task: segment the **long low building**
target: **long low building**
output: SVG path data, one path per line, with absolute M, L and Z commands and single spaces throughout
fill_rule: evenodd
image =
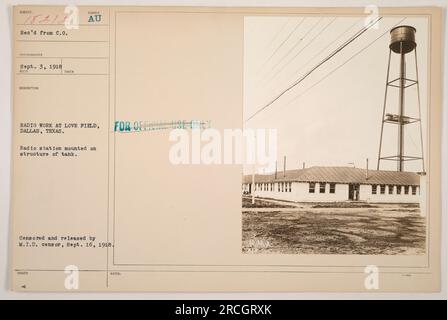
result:
M 371 170 L 349 167 L 311 167 L 298 170 L 290 170 L 276 174 L 252 175 L 244 175 L 243 180 L 242 192 L 247 195 L 252 195 L 259 197 L 300 202 L 314 202 L 363 201 L 381 203 L 419 203 L 421 196 L 421 175 L 413 172 L 383 171 Z

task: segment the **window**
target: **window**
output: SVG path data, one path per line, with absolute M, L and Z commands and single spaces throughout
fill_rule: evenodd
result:
M 310 182 L 309 185 L 309 193 L 315 193 L 315 184 L 314 182 Z
M 398 195 L 401 194 L 401 188 L 402 190 L 401 186 L 397 186 L 397 189 L 396 190 Z
M 326 185 L 325 183 L 320 183 L 319 186 L 319 192 L 321 193 L 325 193 Z
M 385 185 L 380 185 L 380 194 L 385 194 Z
M 377 185 L 372 185 L 372 194 L 377 194 Z
M 288 192 L 288 183 L 287 182 L 283 183 L 285 184 L 285 190 L 283 191 Z
M 409 186 L 404 186 L 404 192 L 407 196 L 409 193 Z
M 393 185 L 389 185 L 388 188 L 389 188 L 388 192 L 389 194 L 393 194 L 393 193 L 394 189 L 393 191 L 394 187 Z
M 416 186 L 412 186 L 412 195 L 416 195 L 416 193 L 417 189 L 416 191 L 417 187 Z
M 289 186 L 289 192 L 293 191 L 292 190 L 292 184 L 290 181 Z
M 334 194 L 335 192 L 336 184 L 334 183 L 330 183 L 330 193 Z

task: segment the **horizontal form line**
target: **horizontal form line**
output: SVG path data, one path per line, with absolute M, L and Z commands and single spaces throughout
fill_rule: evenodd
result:
M 85 75 L 103 75 L 101 76 L 109 75 L 108 73 L 104 74 L 96 74 L 78 73 L 18 73 L 15 75 L 46 75 L 63 76 L 68 76 Z
M 34 40 L 18 39 L 17 42 L 59 42 L 63 43 L 68 42 L 80 42 L 103 43 L 107 43 L 110 41 L 94 40 Z
M 313 273 L 318 274 L 329 273 L 327 274 L 336 273 L 346 274 L 359 273 L 364 274 L 364 271 L 321 271 L 299 270 L 76 270 L 82 272 L 123 272 L 121 273 L 130 272 L 148 272 L 171 273 L 179 272 L 190 273 L 200 273 L 204 272 L 217 273 L 282 273 Z M 65 270 L 51 269 L 16 269 L 15 272 L 65 272 Z M 383 271 L 380 273 L 399 274 L 433 274 L 430 272 L 418 272 L 388 271 Z
M 31 24 L 15 24 L 18 26 L 65 26 L 65 24 L 42 24 L 35 23 Z M 110 26 L 107 24 L 76 24 L 79 26 L 96 26 L 102 26 L 100 27 L 106 26 Z
M 35 56 L 17 56 L 16 58 L 37 58 L 54 59 L 108 59 L 111 57 L 53 57 Z

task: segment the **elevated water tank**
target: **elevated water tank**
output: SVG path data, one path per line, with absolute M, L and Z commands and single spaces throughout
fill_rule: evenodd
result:
M 398 26 L 390 30 L 391 38 L 390 49 L 396 53 L 401 53 L 401 47 L 402 49 L 402 53 L 405 54 L 411 52 L 416 46 L 415 37 L 416 29 L 411 26 L 401 25 L 403 26 Z

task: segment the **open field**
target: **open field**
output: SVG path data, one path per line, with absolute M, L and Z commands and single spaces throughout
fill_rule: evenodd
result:
M 242 252 L 247 253 L 315 254 L 369 254 L 376 255 L 380 254 L 389 255 L 404 254 L 409 255 L 425 253 L 425 219 L 419 215 L 418 205 L 384 204 L 365 206 L 344 206 L 332 207 L 328 204 L 318 208 L 313 205 L 305 204 L 290 208 L 243 208 L 243 237 Z

